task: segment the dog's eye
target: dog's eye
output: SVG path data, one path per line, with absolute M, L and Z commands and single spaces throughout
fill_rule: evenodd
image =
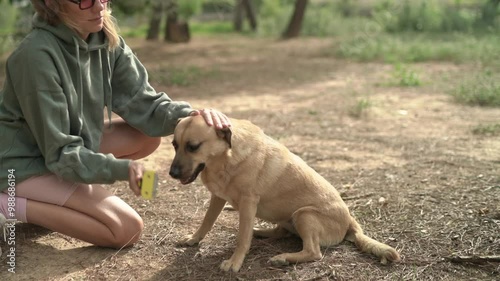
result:
M 178 146 L 177 142 L 175 140 L 171 142 L 173 143 L 172 144 L 175 150 L 177 150 Z
M 201 145 L 201 143 L 197 144 L 194 144 L 188 143 L 186 146 L 187 151 L 190 152 L 196 152 L 199 148 Z

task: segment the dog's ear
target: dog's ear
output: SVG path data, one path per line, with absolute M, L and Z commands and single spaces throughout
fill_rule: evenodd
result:
M 216 130 L 216 132 L 218 137 L 223 138 L 228 144 L 230 149 L 232 146 L 231 144 L 232 132 L 230 128 L 222 128 L 224 129 Z

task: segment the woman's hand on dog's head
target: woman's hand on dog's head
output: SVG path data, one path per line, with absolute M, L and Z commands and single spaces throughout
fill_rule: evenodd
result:
M 202 115 L 206 122 L 208 126 L 215 126 L 216 129 L 221 129 L 230 127 L 231 125 L 230 119 L 224 114 L 218 110 L 207 108 L 208 109 L 195 110 L 191 112 L 190 116 Z

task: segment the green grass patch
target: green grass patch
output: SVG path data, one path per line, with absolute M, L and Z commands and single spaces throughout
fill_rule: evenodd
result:
M 391 73 L 391 77 L 388 81 L 384 81 L 376 84 L 377 86 L 390 87 L 417 87 L 423 84 L 421 81 L 420 76 L 413 68 L 405 64 L 400 63 L 396 63 L 393 65 L 393 69 Z
M 373 35 L 363 34 L 358 35 L 352 38 L 347 38 L 338 45 L 333 48 L 332 54 L 342 58 L 352 59 L 360 62 L 373 61 L 381 61 L 390 63 L 399 62 L 409 63 L 413 62 L 436 61 L 450 61 L 459 63 L 466 62 L 475 62 L 479 61 L 488 64 L 500 61 L 500 37 L 491 35 L 480 35 L 476 36 L 468 34 L 458 33 L 446 34 L 424 33 L 409 33 L 389 34 L 381 32 Z
M 478 125 L 472 129 L 472 133 L 476 135 L 491 136 L 496 136 L 500 135 L 500 123 L 497 123 L 493 124 L 482 124 Z
M 197 22 L 194 21 L 190 22 L 190 29 L 192 34 L 214 35 L 221 34 L 233 33 L 234 32 L 234 28 L 233 27 L 232 22 L 215 21 L 205 22 Z
M 457 102 L 464 104 L 476 106 L 500 107 L 500 83 L 497 76 L 492 75 L 492 72 L 487 71 L 482 74 L 478 75 L 471 79 L 463 82 L 455 89 L 450 93 Z
M 396 64 L 393 71 L 392 75 L 394 80 L 393 84 L 397 86 L 408 87 L 413 87 L 420 86 L 421 82 L 419 76 L 414 70 L 407 66 L 402 64 Z
M 373 105 L 371 101 L 367 98 L 357 98 L 353 104 L 348 107 L 348 111 L 347 112 L 349 116 L 353 117 L 358 119 L 367 115 L 369 110 L 372 106 Z
M 146 25 L 139 25 L 141 26 L 133 27 L 122 27 L 120 31 L 120 33 L 123 37 L 132 38 L 146 38 L 147 32 L 149 27 Z

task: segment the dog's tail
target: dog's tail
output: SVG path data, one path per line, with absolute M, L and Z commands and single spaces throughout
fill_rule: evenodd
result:
M 364 235 L 363 231 L 360 226 L 354 218 L 352 218 L 351 223 L 346 235 L 345 239 L 352 242 L 362 251 L 367 253 L 371 253 L 380 258 L 380 262 L 383 264 L 387 264 L 388 261 L 395 262 L 400 261 L 400 257 L 397 251 L 393 248 L 383 243 L 377 241 L 365 235 Z

